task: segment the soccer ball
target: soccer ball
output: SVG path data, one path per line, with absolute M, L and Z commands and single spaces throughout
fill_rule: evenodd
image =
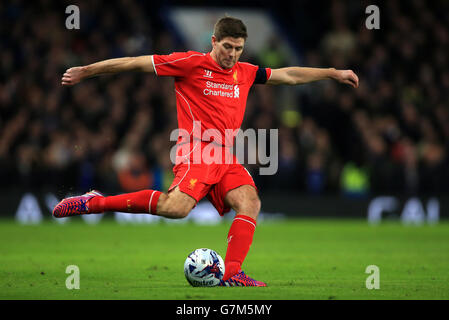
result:
M 193 287 L 209 287 L 218 285 L 222 279 L 224 274 L 225 268 L 223 260 L 219 254 L 213 250 L 205 248 L 200 248 L 189 254 L 184 264 L 184 273 L 187 280 Z

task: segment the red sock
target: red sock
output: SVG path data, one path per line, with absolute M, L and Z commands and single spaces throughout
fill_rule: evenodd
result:
M 234 275 L 238 273 L 252 243 L 254 233 L 256 225 L 256 221 L 251 217 L 243 215 L 236 215 L 228 233 L 228 246 L 225 259 L 225 272 L 223 280 L 227 280 Z
M 91 213 L 99 213 L 107 211 L 115 211 L 133 213 L 145 213 L 156 214 L 156 206 L 161 193 L 160 191 L 152 190 L 142 190 L 142 191 L 106 197 L 102 197 L 98 196 L 93 198 L 89 201 L 89 208 Z

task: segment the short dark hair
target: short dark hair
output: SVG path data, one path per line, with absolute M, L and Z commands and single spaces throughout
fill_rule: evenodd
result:
M 245 24 L 239 19 L 229 16 L 225 16 L 217 21 L 214 28 L 214 36 L 216 37 L 217 41 L 221 41 L 224 37 L 240 38 L 244 38 L 245 41 L 248 36 L 247 31 Z

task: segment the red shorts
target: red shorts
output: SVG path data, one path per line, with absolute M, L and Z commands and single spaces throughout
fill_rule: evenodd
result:
M 228 153 L 229 157 L 232 161 L 217 163 L 206 163 L 203 161 L 193 161 L 193 153 L 181 159 L 178 156 L 177 163 L 173 169 L 175 177 L 173 182 L 169 189 L 169 192 L 178 186 L 181 191 L 191 196 L 198 202 L 205 196 L 214 206 L 220 215 L 223 215 L 231 210 L 224 202 L 225 196 L 231 190 L 243 185 L 250 185 L 257 189 L 253 180 L 247 169 L 240 164 L 234 155 L 230 155 L 228 150 L 224 147 L 215 148 L 215 152 L 218 150 L 224 154 Z M 206 142 L 201 142 L 202 150 Z

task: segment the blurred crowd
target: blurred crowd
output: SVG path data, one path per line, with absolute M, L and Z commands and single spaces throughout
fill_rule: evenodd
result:
M 325 10 L 318 19 L 284 20 L 291 40 L 301 43 L 302 66 L 353 69 L 360 77 L 360 88 L 354 89 L 329 80 L 297 87 L 254 86 L 249 97 L 243 128 L 279 128 L 279 169 L 275 176 L 258 176 L 257 165 L 248 166 L 261 192 L 276 190 L 314 194 L 335 193 L 356 196 L 391 193 L 398 194 L 443 193 L 449 191 L 448 143 L 449 139 L 449 70 L 447 55 L 449 51 L 449 5 L 444 1 L 388 1 L 380 7 L 380 30 L 368 30 L 365 25 L 367 2 L 321 1 Z M 68 30 L 64 27 L 66 3 L 43 1 L 30 2 L 20 0 L 0 3 L 0 160 L 1 189 L 52 190 L 62 196 L 69 192 L 78 193 L 94 188 L 109 193 L 128 192 L 149 188 L 167 190 L 173 178 L 169 152 L 174 143 L 169 135 L 177 126 L 173 79 L 138 73 L 130 73 L 89 79 L 73 88 L 61 87 L 60 78 L 67 68 L 110 58 L 187 50 L 167 28 L 150 2 L 125 0 L 107 3 L 88 1 L 79 2 L 81 13 L 81 30 Z M 288 63 L 274 38 L 261 52 L 245 52 L 244 60 L 275 69 Z
M 449 165 L 448 161 L 449 131 L 449 66 L 447 56 L 449 45 L 449 3 L 445 1 L 387 1 L 380 6 L 380 30 L 368 30 L 365 25 L 365 9 L 371 2 L 358 2 L 328 1 L 327 15 L 321 16 L 316 11 L 317 22 L 309 27 L 322 29 L 319 42 L 308 39 L 309 45 L 304 48 L 305 57 L 304 66 L 332 66 L 339 69 L 351 68 L 360 77 L 360 86 L 357 90 L 331 82 L 308 85 L 305 91 L 299 93 L 296 106 L 302 120 L 297 125 L 285 130 L 288 143 L 281 147 L 281 154 L 291 172 L 280 170 L 280 184 L 294 173 L 303 184 L 303 189 L 315 194 L 335 190 L 348 195 L 361 196 L 369 194 L 402 194 L 406 195 L 447 193 L 449 189 Z

